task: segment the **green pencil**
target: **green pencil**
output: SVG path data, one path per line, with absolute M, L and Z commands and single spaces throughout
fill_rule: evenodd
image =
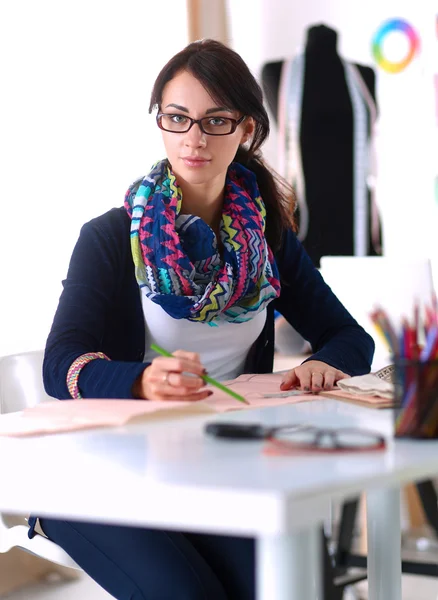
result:
M 212 378 L 207 375 L 200 375 L 203 381 L 211 385 L 216 387 L 226 393 L 230 395 L 237 400 L 245 404 L 249 404 L 249 402 L 243 397 L 231 390 L 223 384 Z M 173 355 L 169 352 L 160 347 L 155 344 L 151 344 L 150 348 L 154 351 L 163 356 L 168 357 L 173 357 Z

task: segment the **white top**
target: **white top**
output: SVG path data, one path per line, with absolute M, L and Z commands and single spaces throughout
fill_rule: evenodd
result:
M 389 441 L 387 450 L 369 453 L 322 455 L 265 456 L 262 452 L 263 442 L 252 441 L 229 442 L 208 437 L 203 432 L 204 422 L 221 421 L 259 422 L 269 425 L 308 423 L 319 426 L 355 426 L 378 430 L 389 437 L 393 427 L 393 411 L 369 409 L 318 397 L 310 402 L 222 414 L 148 421 L 120 427 L 22 439 L 0 438 L 0 511 L 145 526 L 241 534 L 282 534 L 325 519 L 329 499 L 351 498 L 365 491 L 435 476 L 438 471 L 438 440 L 423 442 L 405 440 Z
M 238 324 L 222 321 L 216 326 L 211 326 L 206 323 L 194 322 L 184 319 L 176 319 L 168 315 L 161 306 L 155 303 L 140 292 L 145 320 L 146 339 L 144 361 L 149 363 L 158 355 L 150 349 L 150 344 L 155 343 L 172 353 L 179 349 L 199 353 L 203 364 L 211 377 L 221 380 L 233 379 L 242 374 L 246 358 L 250 348 L 262 331 L 266 320 L 266 309 L 264 309 L 248 322 Z

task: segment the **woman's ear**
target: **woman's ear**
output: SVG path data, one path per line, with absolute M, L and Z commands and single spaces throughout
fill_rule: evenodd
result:
M 251 139 L 255 129 L 255 122 L 253 118 L 251 117 L 247 117 L 244 122 L 244 131 L 241 142 L 242 145 L 249 141 Z

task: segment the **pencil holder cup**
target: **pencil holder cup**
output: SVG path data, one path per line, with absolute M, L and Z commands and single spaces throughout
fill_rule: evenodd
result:
M 438 360 L 426 361 L 410 360 L 397 357 L 394 361 L 395 370 L 394 375 L 395 421 L 394 428 L 395 437 L 405 437 L 421 439 L 438 439 Z

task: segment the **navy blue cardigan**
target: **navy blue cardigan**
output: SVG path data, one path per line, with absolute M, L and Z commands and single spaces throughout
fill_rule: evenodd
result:
M 110 211 L 84 225 L 72 255 L 66 280 L 46 346 L 43 369 L 44 386 L 48 394 L 59 399 L 70 398 L 66 383 L 67 371 L 74 360 L 83 353 L 102 351 L 112 360 L 97 359 L 85 366 L 79 377 L 79 388 L 84 398 L 132 398 L 133 383 L 147 365 L 142 362 L 145 349 L 145 328 L 139 289 L 135 276 L 130 244 L 130 218 L 122 207 Z M 272 371 L 274 350 L 274 310 L 279 311 L 302 336 L 310 342 L 314 353 L 309 359 L 320 360 L 351 375 L 357 375 L 369 372 L 374 350 L 374 341 L 356 322 L 325 283 L 293 232 L 288 231 L 276 256 L 282 286 L 280 296 L 268 305 L 265 327 L 249 352 L 244 372 L 260 373 Z

